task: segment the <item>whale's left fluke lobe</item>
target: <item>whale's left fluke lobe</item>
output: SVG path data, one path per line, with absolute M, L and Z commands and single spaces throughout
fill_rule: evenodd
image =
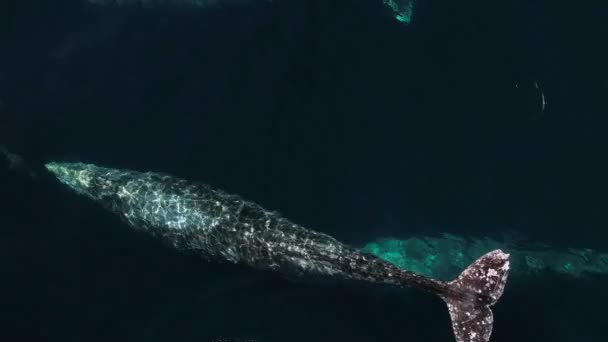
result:
M 494 305 L 504 291 L 509 269 L 509 255 L 497 250 L 485 254 L 463 271 L 457 279 L 447 283 L 404 270 L 374 255 L 365 253 L 340 242 L 329 235 L 302 227 L 256 204 L 201 183 L 194 183 L 165 174 L 108 168 L 82 163 L 49 163 L 45 166 L 60 181 L 78 193 L 92 199 L 119 216 L 130 226 L 148 232 L 180 251 L 197 254 L 209 260 L 244 264 L 257 269 L 278 272 L 288 276 L 326 277 L 339 280 L 351 280 L 402 287 L 413 287 L 439 295 L 447 304 L 457 342 L 488 342 L 492 329 L 493 319 L 490 307 Z

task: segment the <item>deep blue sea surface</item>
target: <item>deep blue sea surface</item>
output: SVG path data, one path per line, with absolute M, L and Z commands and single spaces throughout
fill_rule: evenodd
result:
M 164 6 L 96 6 L 83 0 L 57 1 L 15 0 L 0 3 L 0 145 L 22 157 L 26 166 L 35 169 L 50 160 L 90 162 L 110 167 L 167 172 L 183 178 L 205 182 L 278 211 L 291 220 L 357 246 L 386 237 L 401 239 L 445 233 L 477 238 L 513 233 L 557 251 L 587 248 L 608 254 L 608 153 L 607 69 L 608 5 L 558 0 L 473 1 L 418 0 L 411 24 L 397 22 L 380 0 L 261 0 L 210 9 Z M 219 265 L 182 255 L 147 236 L 135 232 L 101 208 L 45 177 L 36 178 L 0 160 L 0 316 L 2 341 L 52 341 L 351 342 L 453 341 L 447 310 L 441 300 L 417 291 L 390 291 L 301 283 L 238 266 Z M 606 310 L 608 303 L 608 263 L 604 272 L 574 276 L 547 271 L 512 281 L 494 310 L 496 322 L 492 342 L 608 342 Z

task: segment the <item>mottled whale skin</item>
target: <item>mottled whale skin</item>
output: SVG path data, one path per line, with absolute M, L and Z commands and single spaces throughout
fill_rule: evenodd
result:
M 437 294 L 447 302 L 457 342 L 489 342 L 493 320 L 490 306 L 494 305 L 503 292 L 509 269 L 509 255 L 498 250 L 487 253 L 466 269 L 452 282 L 442 282 L 401 269 L 390 263 L 346 245 L 328 235 L 305 228 L 238 196 L 229 194 L 201 183 L 191 182 L 165 174 L 114 169 L 81 163 L 53 163 L 46 164 L 46 168 L 62 182 L 78 193 L 89 197 L 120 217 L 133 228 L 146 231 L 182 252 L 198 254 L 206 259 L 245 264 L 257 269 L 274 271 L 293 276 L 323 276 L 342 279 L 417 288 Z

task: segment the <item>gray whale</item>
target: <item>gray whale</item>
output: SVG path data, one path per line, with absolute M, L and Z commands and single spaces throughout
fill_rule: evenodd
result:
M 60 181 L 78 193 L 92 199 L 119 216 L 131 227 L 148 232 L 182 252 L 198 254 L 208 260 L 245 264 L 257 269 L 271 271 L 297 277 L 322 276 L 343 280 L 354 280 L 400 287 L 413 287 L 439 295 L 447 304 L 457 342 L 489 342 L 493 324 L 493 317 L 491 309 L 503 293 L 509 270 L 509 255 L 497 249 L 482 256 L 469 266 L 452 282 L 443 282 L 402 269 L 371 254 L 366 253 L 342 243 L 328 235 L 305 228 L 238 196 L 229 194 L 201 183 L 190 182 L 167 174 L 114 169 L 81 163 L 52 163 L 44 165 Z

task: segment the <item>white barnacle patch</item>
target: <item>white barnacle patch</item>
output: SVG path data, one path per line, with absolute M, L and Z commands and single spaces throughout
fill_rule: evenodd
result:
M 313 266 L 309 261 L 302 258 L 296 258 L 298 257 L 294 258 L 290 258 L 293 264 L 297 265 L 300 269 L 305 270 L 311 269 Z
M 496 270 L 492 269 L 489 269 L 487 273 L 487 276 L 490 277 L 494 277 L 499 275 L 499 274 Z

